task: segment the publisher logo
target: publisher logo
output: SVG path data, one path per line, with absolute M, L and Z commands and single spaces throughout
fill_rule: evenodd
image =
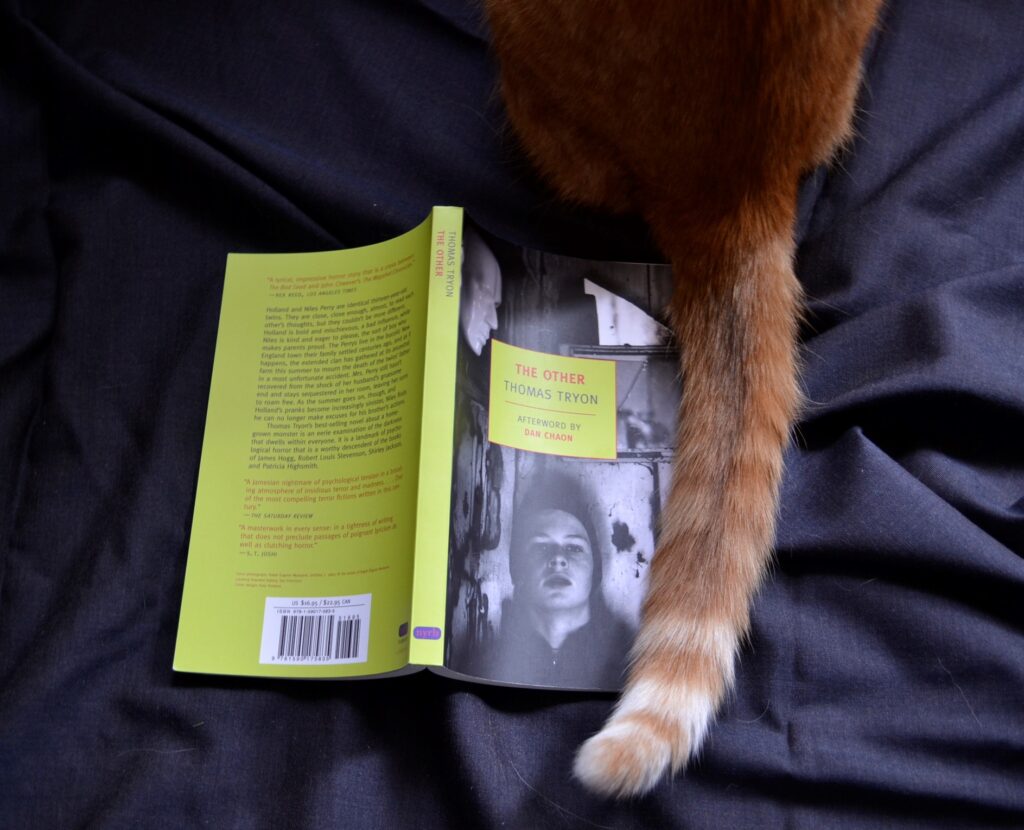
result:
M 414 638 L 418 639 L 433 640 L 437 640 L 441 638 L 441 629 L 437 627 L 421 627 L 423 626 L 414 628 L 413 634 Z

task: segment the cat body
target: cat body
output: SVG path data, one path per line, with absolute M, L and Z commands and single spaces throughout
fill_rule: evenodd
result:
M 749 605 L 770 558 L 784 451 L 798 407 L 797 333 L 802 291 L 792 269 L 798 180 L 806 170 L 829 159 L 850 134 L 863 49 L 875 23 L 882 0 L 486 0 L 508 116 L 530 158 L 564 198 L 603 209 L 640 213 L 674 268 L 675 292 L 668 313 L 681 349 L 684 386 L 674 473 L 626 687 L 607 725 L 580 749 L 574 772 L 591 790 L 616 795 L 643 793 L 698 751 L 717 708 L 732 682 L 736 653 L 749 625 Z

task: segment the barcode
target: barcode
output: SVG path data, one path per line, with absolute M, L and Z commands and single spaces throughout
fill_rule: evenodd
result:
M 311 665 L 367 662 L 368 654 L 371 594 L 344 597 L 288 598 L 266 597 L 259 662 L 263 664 Z
M 359 657 L 359 637 L 361 621 L 359 617 L 340 618 L 334 615 L 311 616 L 285 616 L 280 619 L 280 629 L 278 641 L 277 658 L 322 659 L 350 659 Z

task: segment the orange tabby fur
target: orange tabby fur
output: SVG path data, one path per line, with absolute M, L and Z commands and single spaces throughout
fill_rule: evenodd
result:
M 731 684 L 736 651 L 748 628 L 750 601 L 763 575 L 772 545 L 783 454 L 798 404 L 796 341 L 802 294 L 791 265 L 798 179 L 805 170 L 828 159 L 849 134 L 860 70 L 860 55 L 877 18 L 879 0 L 486 0 L 509 118 L 534 163 L 565 197 L 590 205 L 643 214 L 674 269 L 677 284 L 669 313 L 681 348 L 684 390 L 674 474 L 627 686 L 608 724 L 579 750 L 574 772 L 594 791 L 622 796 L 650 790 L 668 769 L 677 770 L 699 749 L 714 713 Z

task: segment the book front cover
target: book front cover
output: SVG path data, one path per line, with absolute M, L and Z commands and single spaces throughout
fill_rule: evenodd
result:
M 672 290 L 671 270 L 666 266 L 582 260 L 521 248 L 466 223 L 459 327 L 451 468 L 447 600 L 443 627 L 444 669 L 460 676 L 493 683 L 566 689 L 620 689 L 657 541 L 658 519 L 669 485 L 680 399 L 679 356 L 662 315 Z

